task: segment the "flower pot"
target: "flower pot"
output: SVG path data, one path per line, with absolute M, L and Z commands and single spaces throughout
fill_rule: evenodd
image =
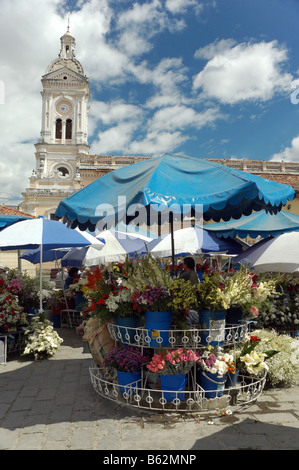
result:
M 180 374 L 176 375 L 160 375 L 160 379 L 161 389 L 163 392 L 163 396 L 166 400 L 166 401 L 170 402 L 177 398 L 181 401 L 185 400 L 184 399 L 184 393 L 186 381 L 186 374 Z
M 117 373 L 120 393 L 127 393 L 128 395 L 132 395 L 136 394 L 138 383 L 140 386 L 141 382 L 141 371 L 135 372 L 123 372 L 118 370 Z
M 225 385 L 227 387 L 235 387 L 237 384 L 239 373 L 239 369 L 236 369 L 235 373 L 234 374 L 230 372 L 228 373 L 227 374 Z
M 201 344 L 204 345 L 217 346 L 221 346 L 224 344 L 225 336 L 225 325 L 226 311 L 224 310 L 215 311 L 215 312 L 208 310 L 199 311 L 199 320 L 200 328 Z
M 132 344 L 135 343 L 136 327 L 137 329 L 140 325 L 140 318 L 138 317 L 122 317 L 116 316 L 115 319 L 115 324 L 119 327 L 118 330 L 117 335 L 118 333 L 118 338 L 117 338 L 120 342 Z
M 205 397 L 209 398 L 213 398 L 222 396 L 223 395 L 223 391 L 225 384 L 226 378 L 226 374 L 220 377 L 216 374 L 213 374 L 209 372 L 200 370 L 200 384 L 203 389 L 204 389 L 205 393 Z
M 145 311 L 145 329 L 149 331 L 147 331 L 147 335 L 150 339 L 150 347 L 165 347 L 169 345 L 169 330 L 171 329 L 172 317 L 171 312 L 157 312 Z

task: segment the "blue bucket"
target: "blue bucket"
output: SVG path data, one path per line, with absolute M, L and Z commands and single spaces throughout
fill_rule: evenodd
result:
M 138 317 L 122 317 L 116 316 L 115 319 L 115 324 L 119 327 L 117 332 L 120 336 L 116 337 L 120 342 L 125 343 L 133 344 L 135 343 L 136 327 L 137 329 L 140 325 L 140 318 Z
M 205 371 L 200 370 L 200 384 L 202 388 L 203 388 L 205 392 L 205 396 L 208 398 L 213 398 L 222 396 L 225 384 L 226 378 L 226 373 L 223 377 L 218 377 L 217 374 L 213 374 Z
M 215 312 L 208 310 L 199 311 L 199 321 L 201 332 L 200 330 L 201 342 L 202 345 L 221 346 L 224 344 L 225 336 L 225 325 L 226 311 L 224 310 L 215 311 Z
M 186 374 L 180 374 L 176 375 L 161 375 L 160 378 L 161 389 L 163 392 L 163 396 L 166 400 L 166 401 L 170 402 L 174 399 L 178 398 L 180 401 L 184 401 L 184 393 L 186 381 Z
M 226 387 L 235 387 L 237 384 L 239 373 L 239 369 L 236 369 L 235 374 L 231 373 L 232 372 L 227 373 L 227 376 L 225 384 Z
M 145 329 L 148 330 L 146 335 L 150 337 L 150 347 L 165 347 L 169 345 L 169 330 L 171 329 L 172 317 L 171 312 L 157 312 L 145 311 Z
M 130 395 L 134 395 L 136 392 L 136 388 L 141 382 L 141 371 L 135 372 L 127 372 L 117 371 L 118 381 L 120 393 L 126 393 Z

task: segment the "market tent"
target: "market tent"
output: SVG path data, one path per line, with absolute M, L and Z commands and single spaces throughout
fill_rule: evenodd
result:
M 252 238 L 256 238 L 259 236 L 266 238 L 270 236 L 277 236 L 283 233 L 299 230 L 299 216 L 283 210 L 282 210 L 276 214 L 271 214 L 264 211 L 255 212 L 248 216 L 243 216 L 237 220 L 233 220 L 204 225 L 204 228 L 211 233 L 213 233 L 219 237 L 232 238 L 238 237 L 243 238 L 249 236 Z
M 50 250 L 51 249 L 61 248 L 80 247 L 92 244 L 100 249 L 104 246 L 104 243 L 86 232 L 81 232 L 68 228 L 60 222 L 41 217 L 36 219 L 25 220 L 12 225 L 4 229 L 0 233 L 0 249 L 4 250 L 40 248 L 40 263 L 42 268 L 42 255 L 44 249 Z M 42 269 L 40 269 L 40 308 L 42 311 Z
M 71 250 L 62 258 L 61 263 L 62 266 L 92 266 L 102 264 L 106 262 L 120 262 L 125 260 L 127 256 L 134 256 L 135 252 L 145 247 L 145 244 L 149 243 L 152 239 L 148 237 L 140 235 L 112 230 L 106 230 L 98 234 L 97 238 L 103 239 L 105 241 L 105 245 L 101 251 L 96 250 L 93 246 L 82 248 L 75 248 Z
M 184 256 L 189 253 L 193 255 L 205 253 L 217 253 L 238 254 L 242 252 L 242 248 L 241 244 L 234 240 L 227 240 L 218 238 L 217 236 L 208 232 L 204 229 L 198 226 L 175 230 L 173 234 L 174 240 L 174 252 L 175 256 Z M 167 257 L 172 256 L 172 245 L 171 234 L 167 235 L 152 241 L 147 245 L 146 250 L 140 250 L 136 253 L 139 255 L 149 252 L 155 257 Z
M 98 223 L 109 228 L 122 221 L 127 223 L 132 220 L 152 225 L 153 220 L 159 224 L 170 223 L 170 230 L 173 234 L 173 219 L 181 219 L 187 216 L 198 218 L 202 213 L 204 219 L 217 221 L 240 217 L 263 209 L 276 213 L 290 200 L 294 199 L 295 191 L 289 186 L 264 179 L 246 172 L 238 171 L 205 159 L 167 154 L 159 157 L 149 158 L 137 163 L 112 171 L 60 202 L 56 211 L 56 216 L 72 227 L 78 226 L 84 230 L 94 231 Z M 172 257 L 174 266 L 174 244 L 172 240 Z
M 273 238 L 262 240 L 249 248 L 243 253 L 237 256 L 234 260 L 235 263 L 239 263 L 244 265 L 248 265 L 257 272 L 271 272 L 290 273 L 299 272 L 299 232 L 289 232 Z
M 187 210 L 192 217 L 192 211 L 202 211 L 205 220 L 228 220 L 233 217 L 238 219 L 242 214 L 249 215 L 254 210 L 258 211 L 264 209 L 275 212 L 279 211 L 287 201 L 295 198 L 295 192 L 290 186 L 274 182 L 243 171 L 235 170 L 201 158 L 171 155 L 167 154 L 159 157 L 149 158 L 108 173 L 60 202 L 56 211 L 56 216 L 73 227 L 79 226 L 83 230 L 88 229 L 93 232 L 98 224 L 102 219 L 107 225 L 114 226 L 122 220 L 127 223 L 129 218 L 136 219 L 136 211 L 151 207 L 156 212 L 162 212 L 167 209 L 173 217 L 180 217 L 184 208 L 184 215 L 188 215 Z

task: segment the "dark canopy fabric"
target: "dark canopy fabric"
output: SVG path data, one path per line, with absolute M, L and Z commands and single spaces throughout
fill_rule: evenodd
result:
M 271 236 L 275 237 L 284 233 L 299 230 L 299 216 L 282 210 L 276 214 L 272 214 L 261 211 L 253 213 L 249 216 L 243 216 L 237 220 L 231 220 L 227 222 L 221 222 L 204 225 L 205 230 L 215 234 L 219 237 L 234 238 L 237 236 L 241 238 L 245 238 L 249 236 L 253 238 L 260 236 L 264 238 Z
M 228 220 L 232 217 L 239 218 L 244 214 L 248 215 L 255 211 L 266 209 L 274 213 L 280 210 L 285 203 L 295 197 L 295 192 L 290 186 L 277 183 L 200 158 L 171 155 L 167 154 L 159 157 L 149 158 L 134 164 L 112 171 L 60 202 L 56 212 L 57 218 L 63 218 L 66 223 L 73 227 L 79 226 L 80 229 L 93 231 L 100 220 L 104 218 L 112 225 L 122 220 L 126 221 L 129 205 L 133 215 L 140 205 L 153 208 L 159 212 L 166 207 L 174 215 L 180 214 L 183 206 L 191 206 L 194 211 L 197 205 L 202 205 L 203 216 L 205 220 Z

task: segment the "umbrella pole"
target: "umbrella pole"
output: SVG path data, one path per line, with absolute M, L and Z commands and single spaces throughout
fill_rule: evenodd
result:
M 174 250 L 174 237 L 173 220 L 173 214 L 174 213 L 170 212 L 170 219 L 171 237 L 171 241 L 172 259 L 172 274 L 174 279 L 175 270 L 175 266 L 174 265 L 175 261 Z
M 41 243 L 40 248 L 40 313 L 42 313 L 42 299 L 43 301 L 42 296 L 42 248 L 43 248 Z

